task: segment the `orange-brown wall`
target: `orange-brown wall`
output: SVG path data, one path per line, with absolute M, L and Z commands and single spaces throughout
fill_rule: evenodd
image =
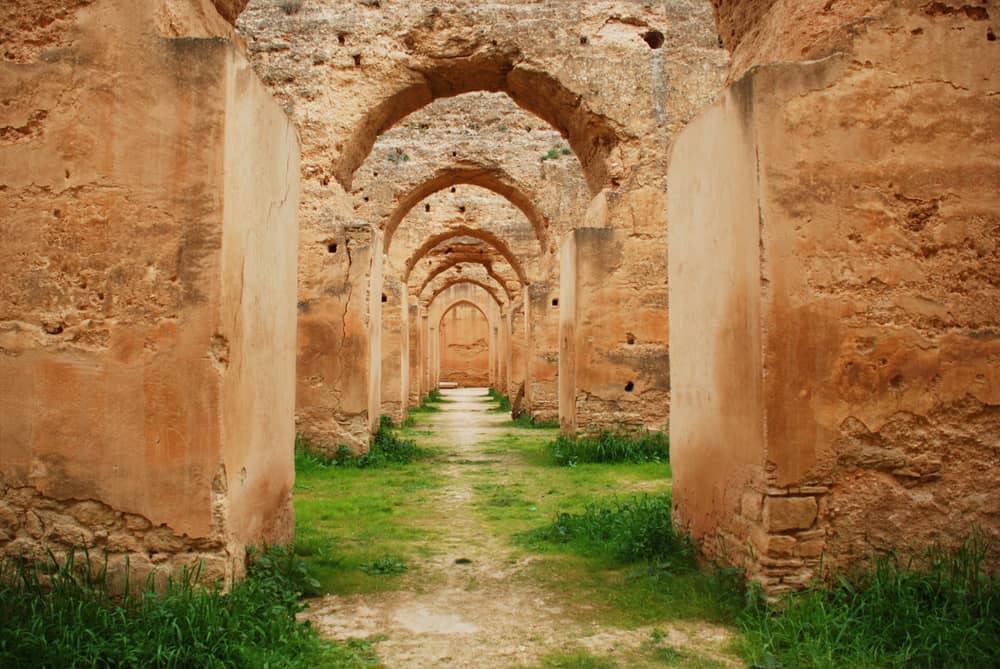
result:
M 442 381 L 456 382 L 463 386 L 477 386 L 482 387 L 490 385 L 490 337 L 489 324 L 480 309 L 467 303 L 460 303 L 445 313 L 441 320 L 440 331 L 440 377 Z

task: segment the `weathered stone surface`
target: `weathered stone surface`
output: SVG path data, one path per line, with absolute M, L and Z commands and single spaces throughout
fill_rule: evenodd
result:
M 733 83 L 717 103 L 683 132 L 674 147 L 669 178 L 673 466 L 678 512 L 700 537 L 739 532 L 735 500 L 727 506 L 722 491 L 734 484 L 754 489 L 765 485 L 790 492 L 790 501 L 805 491 L 821 494 L 816 528 L 828 531 L 825 545 L 808 544 L 806 556 L 823 551 L 828 567 L 865 560 L 873 547 L 920 550 L 931 542 L 958 543 L 973 523 L 1000 537 L 998 498 L 982 493 L 996 488 L 999 407 L 996 330 L 1000 329 L 996 196 L 998 144 L 996 45 L 987 35 L 987 8 L 955 3 L 880 2 L 796 3 L 734 3 L 720 9 L 724 36 L 734 44 Z
M 101 550 L 110 535 L 127 534 L 143 541 L 150 522 L 167 527 L 177 552 L 214 553 L 240 567 L 243 544 L 277 540 L 290 535 L 291 451 L 273 446 L 291 443 L 294 370 L 294 301 L 298 155 L 295 130 L 254 75 L 237 44 L 222 38 L 234 35 L 208 2 L 189 0 L 149 3 L 109 0 L 58 2 L 15 1 L 3 4 L 3 59 L 0 71 L 0 313 L 0 500 L 16 517 L 0 547 L 0 554 L 63 551 L 86 542 Z
M 812 527 L 817 517 L 817 508 L 816 497 L 769 497 L 765 499 L 763 516 L 764 528 L 770 532 L 778 532 L 808 529 Z

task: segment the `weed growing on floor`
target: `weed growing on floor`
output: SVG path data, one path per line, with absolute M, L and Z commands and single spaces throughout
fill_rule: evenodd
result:
M 669 439 L 664 433 L 645 431 L 629 434 L 620 434 L 602 431 L 596 435 L 571 436 L 561 435 L 547 446 L 549 458 L 553 464 L 564 466 L 574 466 L 580 463 L 621 463 L 669 462 Z
M 407 570 L 407 566 L 405 562 L 398 558 L 393 556 L 383 556 L 374 560 L 361 564 L 360 569 L 366 573 L 371 575 L 386 576 L 398 575 L 403 573 Z
M 506 423 L 507 426 L 514 427 L 532 429 L 554 429 L 559 427 L 559 421 L 536 421 L 528 413 L 523 413 Z
M 506 395 L 498 391 L 491 387 L 488 391 L 490 398 L 498 403 L 498 406 L 491 410 L 498 413 L 511 413 L 512 409 L 510 398 Z
M 438 389 L 434 389 L 422 398 L 419 406 L 410 408 L 409 414 L 431 413 L 440 411 L 438 404 L 444 401 L 443 397 Z
M 311 471 L 328 467 L 355 468 L 367 469 L 384 467 L 390 465 L 408 464 L 427 457 L 431 454 L 425 449 L 419 448 L 413 440 L 400 438 L 396 435 L 391 418 L 383 415 L 380 420 L 380 426 L 373 439 L 367 453 L 356 455 L 345 445 L 340 445 L 332 456 L 318 453 L 301 434 L 296 437 L 295 448 L 295 467 L 297 472 Z
M 315 584 L 287 548 L 274 547 L 252 554 L 247 576 L 226 594 L 217 587 L 198 586 L 199 570 L 185 571 L 170 579 L 164 592 L 154 592 L 151 580 L 144 589 L 126 586 L 124 596 L 114 597 L 109 593 L 106 569 L 91 563 L 86 553 L 81 564 L 72 552 L 60 564 L 51 553 L 45 567 L 30 567 L 19 561 L 0 561 L 0 666 L 13 669 L 32 667 L 304 667 L 337 667 L 361 669 L 380 666 L 367 642 L 325 643 L 308 623 L 297 621 L 295 615 L 303 609 L 300 599 L 304 589 Z
M 695 568 L 695 549 L 688 536 L 675 531 L 671 517 L 672 507 L 671 494 L 662 495 L 638 495 L 630 499 L 603 499 L 588 503 L 582 513 L 559 513 L 553 523 L 528 533 L 525 538 L 556 543 L 573 543 L 586 554 L 601 553 L 617 561 L 627 564 L 643 560 L 675 563 L 681 568 Z
M 768 667 L 809 667 L 818 669 L 840 667 L 869 667 L 984 668 L 1000 666 L 1000 574 L 988 574 L 984 566 L 992 549 L 982 532 L 976 530 L 964 545 L 952 551 L 933 546 L 920 555 L 907 559 L 891 553 L 874 558 L 867 570 L 818 583 L 806 591 L 783 598 L 777 605 L 769 605 L 761 598 L 752 598 L 739 621 L 744 635 L 737 645 L 750 664 Z

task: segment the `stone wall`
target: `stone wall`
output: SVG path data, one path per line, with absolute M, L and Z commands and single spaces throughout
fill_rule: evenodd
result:
M 17 2 L 4 7 L 7 25 L 48 27 L 6 34 L 0 85 L 0 177 L 0 427 L 0 553 L 38 556 L 44 546 L 58 553 L 76 544 L 110 552 L 110 565 L 120 567 L 128 554 L 137 576 L 157 565 L 164 571 L 206 560 L 208 579 L 241 572 L 244 545 L 291 537 L 292 421 L 298 184 L 298 149 L 295 131 L 251 70 L 230 27 L 207 4 L 179 1 L 138 6 L 128 1 L 71 3 Z
M 1000 316 L 1000 219 L 995 211 L 996 185 L 1000 182 L 996 50 L 981 12 L 897 1 L 864 18 L 864 30 L 853 30 L 848 53 L 806 63 L 758 67 L 731 86 L 725 97 L 681 135 L 671 163 L 671 344 L 675 359 L 672 437 L 678 513 L 713 552 L 720 536 L 732 556 L 749 540 L 759 578 L 772 591 L 802 587 L 822 566 L 841 567 L 865 558 L 873 549 L 921 549 L 934 542 L 958 543 L 977 525 L 994 538 L 1000 533 L 996 472 L 1000 450 L 1000 344 L 996 338 Z M 739 159 L 720 175 L 718 158 L 722 145 L 738 148 Z M 696 296 L 707 287 L 707 304 L 695 305 Z M 699 471 L 715 483 L 702 489 Z M 712 343 L 699 352 L 695 340 Z

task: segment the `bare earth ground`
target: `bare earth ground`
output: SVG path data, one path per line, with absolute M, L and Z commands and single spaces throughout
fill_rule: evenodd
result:
M 490 412 L 491 405 L 485 389 L 442 390 L 447 403 L 424 424 L 435 432 L 435 440 L 449 449 L 439 467 L 447 483 L 434 493 L 435 518 L 429 518 L 444 537 L 416 567 L 422 578 L 398 591 L 345 596 L 330 595 L 312 600 L 306 614 L 324 635 L 336 639 L 380 637 L 376 650 L 388 669 L 414 669 L 438 667 L 511 667 L 536 665 L 541 658 L 556 652 L 572 652 L 584 649 L 598 655 L 621 658 L 621 667 L 638 666 L 627 659 L 650 639 L 653 627 L 624 630 L 580 615 L 588 606 L 563 592 L 550 590 L 525 573 L 528 566 L 539 558 L 525 554 L 494 534 L 473 506 L 474 495 L 469 465 L 484 461 L 516 477 L 514 457 L 484 450 L 483 444 L 505 433 L 508 415 Z M 657 625 L 665 644 L 694 651 L 713 666 L 742 666 L 723 649 L 732 634 L 725 628 L 705 624 L 680 622 Z

